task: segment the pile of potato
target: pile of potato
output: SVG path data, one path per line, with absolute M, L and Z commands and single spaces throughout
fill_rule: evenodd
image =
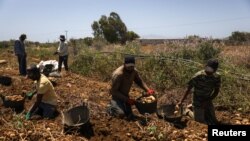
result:
M 152 103 L 157 99 L 155 97 L 151 95 L 151 96 L 146 97 L 142 97 L 140 100 L 140 102 L 144 104 L 145 103 Z
M 12 101 L 22 101 L 24 98 L 20 95 L 14 95 L 10 96 L 6 96 L 5 99 L 5 100 Z

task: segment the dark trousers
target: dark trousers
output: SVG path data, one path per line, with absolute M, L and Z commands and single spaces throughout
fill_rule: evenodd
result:
M 215 114 L 215 111 L 212 101 L 208 101 L 205 105 L 206 106 L 194 106 L 194 117 L 195 121 L 203 123 L 209 125 L 214 125 L 218 124 L 218 121 Z
M 43 117 L 44 118 L 50 118 L 50 119 L 55 117 L 56 107 L 56 106 L 49 104 L 41 102 L 37 109 L 33 112 L 35 113 L 32 113 L 32 115 L 39 115 Z
M 110 103 L 110 107 L 108 107 L 108 113 L 111 115 L 119 117 L 124 117 L 124 116 L 128 117 L 133 116 L 132 110 L 130 105 L 124 102 L 118 100 L 114 100 L 112 99 Z
M 68 55 L 64 56 L 59 56 L 59 62 L 58 67 L 58 71 L 61 72 L 62 63 L 63 63 L 66 71 L 68 71 Z
M 18 62 L 19 66 L 19 71 L 20 75 L 26 75 L 27 74 L 26 69 L 27 65 L 26 67 L 26 55 L 17 55 Z

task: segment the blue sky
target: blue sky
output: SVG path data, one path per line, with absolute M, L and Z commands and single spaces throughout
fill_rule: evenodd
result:
M 142 38 L 183 38 L 189 35 L 198 35 L 202 37 L 224 38 L 228 36 L 234 31 L 241 31 L 250 32 L 250 0 L 0 0 L 0 41 L 18 38 L 20 34 L 25 33 L 27 34 L 28 40 L 43 42 L 51 41 L 49 42 L 57 41 L 60 34 L 65 34 L 67 30 L 68 38 L 83 38 L 88 36 L 92 37 L 92 32 L 91 25 L 94 21 L 98 21 L 102 14 L 108 16 L 112 12 L 118 13 L 128 29 L 134 31 Z

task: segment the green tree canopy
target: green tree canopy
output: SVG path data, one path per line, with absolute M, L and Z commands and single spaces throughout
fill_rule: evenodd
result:
M 250 33 L 248 32 L 244 32 L 234 31 L 236 32 L 232 32 L 231 36 L 229 38 L 229 42 L 236 45 L 244 44 L 245 42 L 249 42 L 250 40 Z
M 101 38 L 99 37 L 106 39 L 108 42 L 113 43 L 125 43 L 126 41 L 130 41 L 140 37 L 137 34 L 132 31 L 128 31 L 126 26 L 117 13 L 113 12 L 112 11 L 108 17 L 104 15 L 103 14 L 99 20 L 100 21 L 94 21 L 92 25 L 93 34 L 96 39 L 96 37 Z

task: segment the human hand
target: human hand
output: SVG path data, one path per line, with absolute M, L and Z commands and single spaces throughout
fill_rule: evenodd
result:
M 26 96 L 30 97 L 34 94 L 32 92 L 28 92 L 27 94 L 26 92 Z
M 147 92 L 147 95 L 152 95 L 156 92 L 152 89 L 149 89 Z
M 27 96 L 29 100 L 32 99 L 34 93 L 32 92 L 28 92 L 30 93 L 26 93 L 26 97 Z
M 127 102 L 129 105 L 135 105 L 136 101 L 133 99 L 128 99 Z
M 31 113 L 29 112 L 25 115 L 25 119 L 28 120 L 30 119 L 31 115 Z
M 179 109 L 182 105 L 183 103 L 182 102 L 178 102 L 175 107 L 177 109 Z

